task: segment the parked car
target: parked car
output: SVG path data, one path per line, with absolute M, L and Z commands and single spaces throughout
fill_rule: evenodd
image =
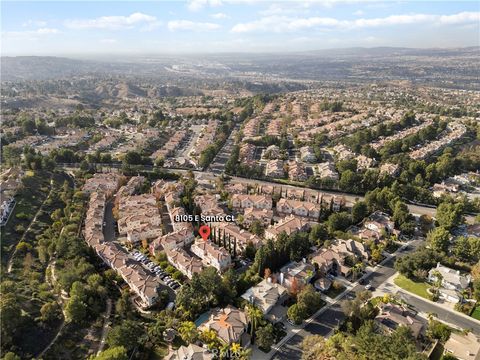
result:
M 370 284 L 366 284 L 365 287 L 366 290 L 373 290 L 372 285 Z

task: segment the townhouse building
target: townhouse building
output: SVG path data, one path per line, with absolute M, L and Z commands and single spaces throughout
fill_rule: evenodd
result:
M 205 241 L 201 239 L 199 239 L 191 246 L 190 250 L 196 255 L 203 260 L 204 266 L 212 266 L 216 268 L 220 273 L 223 272 L 229 268 L 231 264 L 231 257 L 229 252 L 225 248 L 217 246 L 217 245 L 209 241 Z
M 310 223 L 304 219 L 293 215 L 289 215 L 276 224 L 269 227 L 265 230 L 265 239 L 271 239 L 275 240 L 280 234 L 284 232 L 288 235 L 294 234 L 294 233 L 302 231 L 307 231 L 310 227 Z
M 276 207 L 278 213 L 286 215 L 290 215 L 291 214 L 302 217 L 307 217 L 316 220 L 319 218 L 321 210 L 321 204 L 314 203 L 310 202 L 286 199 L 282 198 L 277 202 Z
M 266 209 L 268 210 L 272 209 L 272 197 L 265 195 L 257 195 L 237 194 L 233 194 L 231 198 L 232 207 L 236 209 L 254 208 L 257 209 Z

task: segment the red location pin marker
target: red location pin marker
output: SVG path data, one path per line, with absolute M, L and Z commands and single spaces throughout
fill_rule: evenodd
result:
M 211 230 L 209 226 L 207 225 L 202 225 L 199 229 L 199 233 L 201 237 L 202 237 L 205 242 L 209 236 L 211 232 Z

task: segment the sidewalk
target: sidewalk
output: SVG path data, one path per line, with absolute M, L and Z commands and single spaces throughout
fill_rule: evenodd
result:
M 480 325 L 480 321 L 459 311 L 454 310 L 453 304 L 448 303 L 442 304 L 422 297 L 418 295 L 408 291 L 400 287 L 394 283 L 394 279 L 398 276 L 398 272 L 389 278 L 380 286 L 373 292 L 373 297 L 379 296 L 383 296 L 385 294 L 390 294 L 395 295 L 399 291 L 404 292 L 411 296 L 428 303 L 436 307 L 441 307 L 445 310 L 452 312 L 456 315 L 461 316 L 469 320 L 476 322 Z M 456 325 L 445 321 L 446 320 L 438 319 L 441 321 L 454 328 L 458 329 L 463 330 L 463 329 Z M 428 314 L 423 312 L 418 312 L 418 315 L 428 320 Z
M 267 360 L 271 359 L 278 350 L 287 342 L 307 325 L 324 312 L 331 306 L 335 304 L 354 288 L 358 285 L 360 280 L 364 279 L 393 257 L 394 257 L 411 243 L 409 242 L 403 244 L 393 253 L 384 258 L 381 262 L 373 267 L 369 266 L 366 267 L 364 275 L 352 283 L 348 283 L 345 290 L 334 299 L 322 296 L 323 299 L 327 301 L 327 304 L 297 327 L 293 327 L 287 323 L 286 324 L 287 335 L 278 343 L 272 346 L 272 348 L 270 352 L 266 354 L 254 346 L 252 352 L 252 359 Z

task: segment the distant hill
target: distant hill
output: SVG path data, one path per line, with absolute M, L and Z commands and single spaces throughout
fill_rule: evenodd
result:
M 92 62 L 59 57 L 35 56 L 20 56 L 18 57 L 1 57 L 1 69 L 2 81 L 33 80 L 40 80 L 64 78 L 85 74 L 93 71 L 94 67 Z
M 241 53 L 205 54 L 175 56 L 153 55 L 117 57 L 110 59 L 106 57 L 87 60 L 83 60 L 60 57 L 26 56 L 1 58 L 1 81 L 46 80 L 68 79 L 88 76 L 98 82 L 92 87 L 85 88 L 87 96 L 100 99 L 113 98 L 131 98 L 149 96 L 180 96 L 200 93 L 203 86 L 223 84 L 235 80 L 246 84 L 243 89 L 250 91 L 282 91 L 292 86 L 302 88 L 297 82 L 308 81 L 353 81 L 360 82 L 403 80 L 436 86 L 444 86 L 462 88 L 475 88 L 478 84 L 478 71 L 480 55 L 480 47 L 473 47 L 449 49 L 421 49 L 386 47 L 358 48 L 334 49 L 303 52 L 253 54 Z M 149 81 L 154 87 L 143 87 Z M 112 79 L 116 79 L 112 84 L 108 81 Z

